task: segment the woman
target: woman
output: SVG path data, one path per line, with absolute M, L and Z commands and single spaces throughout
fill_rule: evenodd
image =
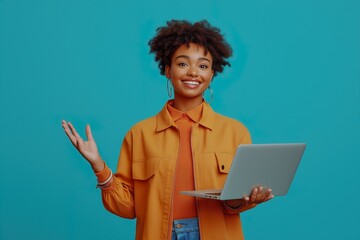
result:
M 136 239 L 243 239 L 243 235 L 239 213 L 254 207 L 258 204 L 274 198 L 270 189 L 254 188 L 251 194 L 241 199 L 225 201 L 195 198 L 179 194 L 182 190 L 221 188 L 224 183 L 236 149 L 238 145 L 251 143 L 250 134 L 244 125 L 233 119 L 215 113 L 203 98 L 204 92 L 209 89 L 214 76 L 222 72 L 225 65 L 230 65 L 226 59 L 231 56 L 232 50 L 218 29 L 212 26 L 207 21 L 193 22 L 171 20 L 165 26 L 158 28 L 155 37 L 149 41 L 150 52 L 155 54 L 155 59 L 159 65 L 160 73 L 167 77 L 169 94 L 174 93 L 174 98 L 168 101 L 160 112 L 155 116 L 137 123 L 125 136 L 122 146 L 116 173 L 112 173 L 100 156 L 89 125 L 86 126 L 87 142 L 81 138 L 71 123 L 63 121 L 62 126 L 72 143 L 90 164 L 98 178 L 98 185 L 102 192 L 102 197 L 105 208 L 116 215 L 126 218 L 136 218 Z

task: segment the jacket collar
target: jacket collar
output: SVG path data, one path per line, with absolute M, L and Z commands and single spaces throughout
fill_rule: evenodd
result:
M 160 112 L 156 115 L 156 131 L 159 132 L 171 127 L 175 127 L 176 125 L 167 109 L 167 106 L 168 102 L 167 102 Z M 203 109 L 202 117 L 200 119 L 198 123 L 203 126 L 211 130 L 213 129 L 214 119 L 214 117 L 215 113 L 207 102 L 204 102 Z

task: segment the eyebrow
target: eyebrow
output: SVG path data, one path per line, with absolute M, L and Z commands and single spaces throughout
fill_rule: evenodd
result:
M 180 55 L 178 56 L 174 59 L 183 58 L 190 59 L 190 57 L 186 55 Z M 196 60 L 204 60 L 209 62 L 210 64 L 210 60 L 209 59 L 204 57 L 201 57 Z

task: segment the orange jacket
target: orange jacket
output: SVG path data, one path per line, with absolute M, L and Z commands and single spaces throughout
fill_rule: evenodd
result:
M 137 218 L 136 227 L 136 239 L 144 240 L 171 239 L 172 223 L 172 200 L 174 184 L 176 163 L 178 158 L 179 133 L 165 105 L 159 114 L 136 124 L 127 134 L 124 139 L 119 158 L 118 168 L 112 184 L 107 188 L 102 190 L 102 197 L 105 208 L 115 214 L 125 218 Z M 251 140 L 248 130 L 238 121 L 215 113 L 207 103 L 205 103 L 200 121 L 192 127 L 191 142 L 193 157 L 195 185 L 195 189 L 215 189 L 222 188 L 230 167 L 236 149 L 239 144 L 249 144 Z M 201 240 L 210 240 L 243 239 L 243 236 L 239 213 L 248 209 L 231 210 L 224 205 L 222 201 L 197 198 L 197 206 Z

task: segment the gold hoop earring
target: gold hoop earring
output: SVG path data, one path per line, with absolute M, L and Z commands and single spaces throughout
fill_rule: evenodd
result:
M 169 78 L 167 81 L 167 89 L 168 97 L 171 98 L 172 98 L 173 89 L 172 84 Z

